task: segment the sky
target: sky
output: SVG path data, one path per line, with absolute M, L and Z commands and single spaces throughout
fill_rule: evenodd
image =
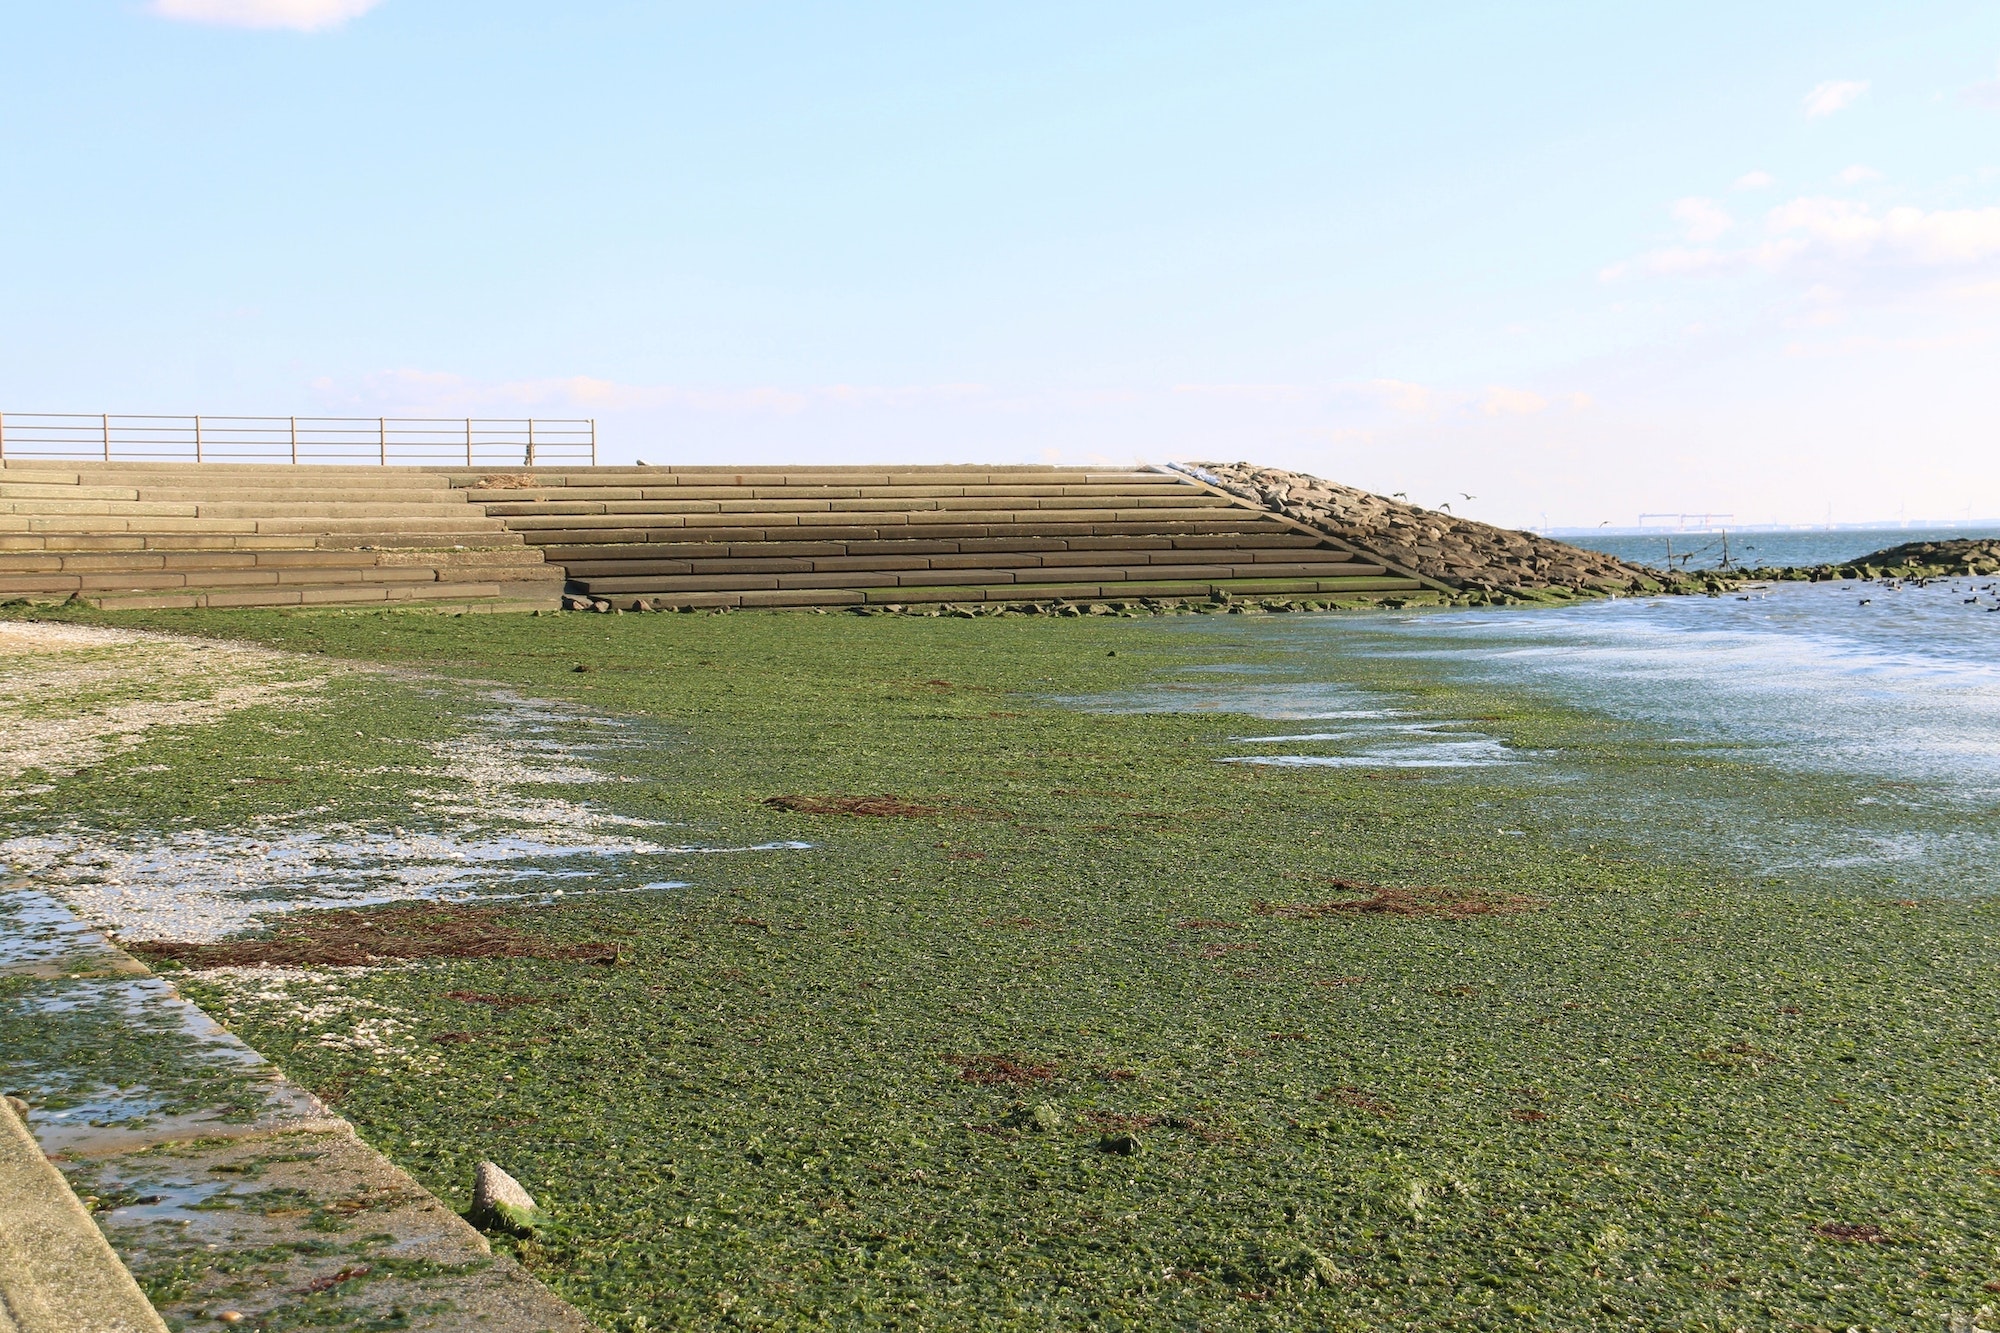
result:
M 759 463 L 1251 461 L 1302 470 L 1509 526 L 1634 525 L 1642 514 L 1709 512 L 1742 524 L 2000 519 L 2000 6 L 1987 3 L 1260 3 L 791 4 L 493 0 L 15 0 L 0 7 L 9 74 L 0 90 L 0 411 L 595 417 L 606 462 Z

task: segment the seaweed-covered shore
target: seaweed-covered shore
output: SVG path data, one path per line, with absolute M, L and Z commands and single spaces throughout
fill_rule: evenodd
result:
M 98 866 L 184 874 L 186 893 L 257 876 L 281 837 L 378 835 L 392 875 L 413 843 L 466 854 L 504 899 L 291 914 L 261 939 L 299 966 L 233 968 L 184 950 L 177 985 L 456 1208 L 482 1159 L 527 1183 L 553 1220 L 543 1234 L 492 1240 L 612 1333 L 678 1328 L 1231 1328 L 1248 1330 L 1941 1327 L 1989 1302 L 2000 1238 L 1991 1033 L 1991 900 L 1909 883 L 1905 864 L 1742 871 L 1714 832 L 1744 807 L 1810 827 L 1892 819 L 1907 842 L 1948 838 L 1967 810 L 1893 783 L 1766 767 L 1749 748 L 1691 748 L 1540 694 L 1453 682 L 1423 654 L 1375 654 L 1344 625 L 1310 653 L 1239 621 L 722 615 L 582 616 L 74 612 L 68 619 L 224 638 L 297 653 L 299 672 L 362 661 L 303 706 L 286 698 L 149 733 L 21 792 L 3 820 L 18 858 L 61 855 L 47 878 L 81 903 Z M 464 844 L 462 801 L 437 799 L 496 689 L 539 704 L 513 724 L 542 757 L 522 775 L 549 825 L 503 862 Z M 1248 746 L 1318 747 L 1326 738 L 1259 718 L 1302 698 L 1400 736 L 1487 737 L 1509 762 L 1451 768 L 1225 763 Z M 562 832 L 671 841 L 667 867 L 579 856 Z M 372 963 L 329 966 L 359 916 Z

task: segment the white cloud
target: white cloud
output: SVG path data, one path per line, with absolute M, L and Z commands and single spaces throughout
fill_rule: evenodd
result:
M 1738 190 L 1751 190 L 1767 188 L 1775 183 L 1775 177 L 1769 172 L 1762 170 L 1753 170 L 1737 178 L 1732 187 Z
M 1487 416 L 1510 415 L 1531 415 L 1543 411 L 1548 405 L 1548 400 L 1541 395 L 1530 391 L 1500 386 L 1490 386 L 1481 404 L 1481 411 Z
M 1383 399 L 1389 406 L 1398 411 L 1414 415 L 1427 415 L 1436 410 L 1439 404 L 1437 391 L 1421 384 L 1391 379 L 1376 379 L 1368 383 L 1367 390 Z
M 149 10 L 162 18 L 232 27 L 316 31 L 338 26 L 375 8 L 382 0 L 151 0 Z
M 1734 226 L 1734 219 L 1711 199 L 1690 197 L 1679 200 L 1673 207 L 1673 216 L 1681 225 L 1688 240 L 1698 245 L 1714 241 Z
M 1967 101 L 1974 105 L 2000 110 L 2000 77 L 1973 85 L 1965 90 L 1964 96 Z
M 1883 179 L 1881 172 L 1861 164 L 1853 164 L 1840 171 L 1835 179 L 1841 184 L 1856 185 Z
M 1806 116 L 1817 118 L 1831 115 L 1847 107 L 1869 89 L 1870 83 L 1865 80 L 1854 81 L 1832 80 L 1820 83 L 1801 100 Z
M 1771 231 L 1781 236 L 1795 236 L 1842 256 L 1857 257 L 1881 252 L 1927 264 L 1963 264 L 2000 255 L 2000 207 L 1926 211 L 1912 207 L 1898 207 L 1878 216 L 1863 204 L 1825 198 L 1800 198 L 1771 211 L 1766 223 Z

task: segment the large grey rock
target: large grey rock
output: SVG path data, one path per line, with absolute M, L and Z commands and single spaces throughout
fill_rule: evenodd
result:
M 480 1161 L 475 1170 L 471 1219 L 476 1225 L 508 1230 L 520 1234 L 531 1234 L 543 1221 L 542 1211 L 527 1190 L 509 1174 L 490 1161 Z

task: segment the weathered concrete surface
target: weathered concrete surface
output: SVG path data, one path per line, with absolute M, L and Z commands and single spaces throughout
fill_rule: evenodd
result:
M 11 1105 L 0 1101 L 0 1333 L 167 1333 L 163 1322 L 59 1171 L 49 1162 Z
M 491 1254 L 484 1237 L 381 1155 L 344 1130 L 156 1146 L 149 1150 L 67 1160 L 62 1167 L 75 1189 L 100 1210 L 97 1221 L 126 1263 L 147 1283 L 162 1312 L 190 1323 L 235 1310 L 250 1327 L 273 1321 L 335 1327 L 384 1327 L 445 1333 L 471 1328 L 499 1333 L 588 1333 L 592 1326 L 509 1259 Z
M 163 1331 L 160 1315 L 190 1328 L 216 1326 L 394 1327 L 420 1333 L 589 1333 L 593 1326 L 509 1259 L 492 1255 L 482 1235 L 354 1134 L 350 1126 L 116 946 L 38 889 L 18 882 L 0 888 L 0 971 L 11 984 L 0 1000 L 0 1087 L 28 1102 L 27 1125 L 7 1111 L 12 1135 L 0 1159 L 0 1287 L 8 1302 L 0 1333 Z M 87 1321 L 125 1317 L 96 1294 L 110 1279 L 115 1274 L 151 1323 Z M 36 1298 L 39 1291 L 86 1299 L 87 1316 Z M 68 1243 L 42 1239 L 58 1222 L 68 1226 Z M 94 1286 L 61 1288 L 45 1269 Z

